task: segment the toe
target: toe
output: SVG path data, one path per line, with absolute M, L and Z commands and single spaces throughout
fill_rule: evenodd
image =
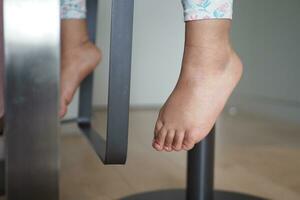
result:
M 179 151 L 182 150 L 182 145 L 185 134 L 185 132 L 183 131 L 176 131 L 173 142 L 172 146 L 175 151 Z
M 168 151 L 168 152 L 172 151 L 172 147 L 173 141 L 175 134 L 175 130 L 169 130 L 165 140 L 164 146 L 164 150 Z
M 168 129 L 162 128 L 161 129 L 157 135 L 157 136 L 154 142 L 153 146 L 156 150 L 161 151 L 163 150 L 163 148 L 165 141 L 166 136 L 168 131 L 166 130 Z
M 195 144 L 194 133 L 190 131 L 188 131 L 187 133 L 186 131 L 183 141 L 183 146 L 182 144 L 183 149 L 187 150 L 187 151 L 192 149 L 193 148 Z
M 71 102 L 73 98 L 74 94 L 72 92 L 71 87 L 63 87 L 61 88 L 60 103 L 60 112 L 59 114 L 60 118 L 63 118 L 66 114 L 68 110 L 68 106 Z
M 162 121 L 158 119 L 155 126 L 154 133 L 154 141 L 157 140 L 159 134 L 161 129 L 163 126 L 163 125 Z
M 163 125 L 162 121 L 158 119 L 155 126 L 155 132 L 159 132 L 160 130 L 163 126 Z
M 62 118 L 64 117 L 67 112 L 67 106 L 65 102 L 63 101 L 61 101 L 60 106 L 59 117 Z

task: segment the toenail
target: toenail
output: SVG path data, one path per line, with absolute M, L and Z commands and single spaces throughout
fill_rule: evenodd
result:
M 175 147 L 177 146 L 172 146 L 173 149 L 177 151 L 179 149 Z
M 169 147 L 165 147 L 166 150 L 169 151 L 172 149 Z
M 155 141 L 155 145 L 156 144 L 159 146 L 161 146 L 159 142 L 157 141 Z
M 156 143 L 154 144 L 157 148 L 161 148 L 160 144 Z

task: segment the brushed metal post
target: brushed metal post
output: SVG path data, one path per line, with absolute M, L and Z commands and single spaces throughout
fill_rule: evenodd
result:
M 60 56 L 60 5 L 58 0 L 4 0 L 4 40 L 5 62 L 5 110 L 6 110 L 4 135 L 5 139 L 6 188 L 8 200 L 57 200 L 59 197 L 58 192 L 59 146 L 58 127 L 59 123 L 58 116 L 59 78 Z
M 0 98 L 3 98 L 4 76 L 4 61 L 3 38 L 3 1 L 0 1 L 0 93 Z M 4 150 L 3 128 L 3 118 L 1 118 L 0 121 L 0 196 L 4 195 L 5 191 L 5 177 Z M 0 99 L 0 101 L 3 100 L 4 102 L 4 99 Z M 1 90 L 2 87 L 2 92 Z

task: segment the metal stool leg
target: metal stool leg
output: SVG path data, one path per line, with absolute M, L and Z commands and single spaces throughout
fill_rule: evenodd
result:
M 4 0 L 4 23 L 5 71 L 5 128 L 4 132 L 6 151 L 5 161 L 6 169 L 6 194 L 8 200 L 57 200 L 59 196 L 58 188 L 59 184 L 58 180 L 59 158 L 58 111 L 60 56 L 60 33 L 59 0 Z
M 122 200 L 151 200 L 155 199 L 174 200 L 185 200 L 183 199 L 192 200 L 263 200 L 265 199 L 247 195 L 222 191 L 214 191 L 213 187 L 214 167 L 214 150 L 215 132 L 215 128 L 213 128 L 210 134 L 202 141 L 194 147 L 194 149 L 188 152 L 188 171 L 187 190 L 177 189 L 173 189 L 160 191 L 156 191 L 139 194 L 123 198 Z
M 4 118 L 0 119 L 0 196 L 4 195 L 5 191 L 5 170 L 4 155 L 4 151 L 3 124 L 3 119 Z M 0 82 L 0 87 L 3 87 L 4 75 L 3 76 L 4 66 L 4 61 L 3 38 L 3 1 L 0 1 L 0 78 L 1 84 Z M 0 99 L 1 97 L 3 95 L 0 95 Z
M 214 153 L 215 131 L 214 127 L 210 134 L 200 143 L 195 146 L 192 150 L 188 152 L 188 168 L 187 177 L 188 175 L 187 182 L 187 200 L 204 200 L 213 199 L 213 193 L 214 161 Z
M 132 37 L 133 15 L 134 0 L 112 0 L 111 17 L 110 61 L 109 70 L 108 108 L 107 115 L 107 129 L 106 140 L 93 128 L 91 119 L 92 109 L 93 74 L 90 74 L 83 82 L 80 88 L 79 111 L 78 124 L 82 132 L 87 138 L 95 152 L 104 164 L 123 164 L 126 162 L 127 154 L 128 132 L 129 108 L 130 84 L 131 60 Z M 88 19 L 89 35 L 91 40 L 95 43 L 96 35 L 96 28 L 97 4 L 98 0 L 87 0 Z

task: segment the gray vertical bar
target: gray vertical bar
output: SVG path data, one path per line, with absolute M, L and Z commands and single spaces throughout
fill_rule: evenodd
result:
M 58 106 L 60 54 L 60 31 L 59 0 L 4 0 L 5 75 L 5 107 L 6 111 L 5 122 L 6 168 L 6 187 L 8 200 L 58 200 L 58 167 L 59 169 L 58 154 L 59 141 L 58 132 Z
M 128 121 L 130 89 L 131 58 L 132 46 L 133 11 L 134 7 L 134 0 L 112 0 L 111 19 L 111 32 L 109 76 L 107 124 L 107 135 L 106 140 L 102 137 L 92 128 L 91 119 L 92 107 L 93 75 L 88 76 L 81 85 L 80 92 L 79 114 L 78 125 L 87 138 L 97 154 L 100 157 L 104 164 L 124 164 L 126 161 L 128 137 Z M 89 36 L 91 40 L 95 42 L 97 4 L 97 0 L 87 0 Z
M 111 155 L 114 160 L 124 159 L 122 163 L 125 163 L 126 159 L 128 139 L 128 129 L 130 90 L 131 61 L 132 51 L 133 12 L 134 8 L 134 0 L 112 0 L 111 23 L 111 32 L 110 55 L 109 87 L 108 96 L 108 114 L 107 129 L 109 133 L 107 140 L 107 148 L 106 146 L 107 155 Z M 115 161 L 109 159 L 111 158 L 107 158 L 110 163 Z M 113 146 L 119 146 L 119 148 L 113 148 Z
M 213 183 L 214 177 L 214 153 L 215 131 L 215 126 L 206 138 L 196 145 L 192 150 L 188 152 L 188 169 L 187 192 L 187 200 L 210 200 L 214 199 Z
M 4 76 L 4 61 L 3 36 L 3 1 L 1 0 L 0 3 L 0 89 L 1 95 L 0 93 L 0 98 L 3 98 Z M 4 118 L 0 119 L 0 196 L 4 195 L 5 191 L 5 172 L 4 155 L 4 151 L 3 132 L 3 119 Z M 2 100 L 4 99 L 0 99 L 0 101 Z

